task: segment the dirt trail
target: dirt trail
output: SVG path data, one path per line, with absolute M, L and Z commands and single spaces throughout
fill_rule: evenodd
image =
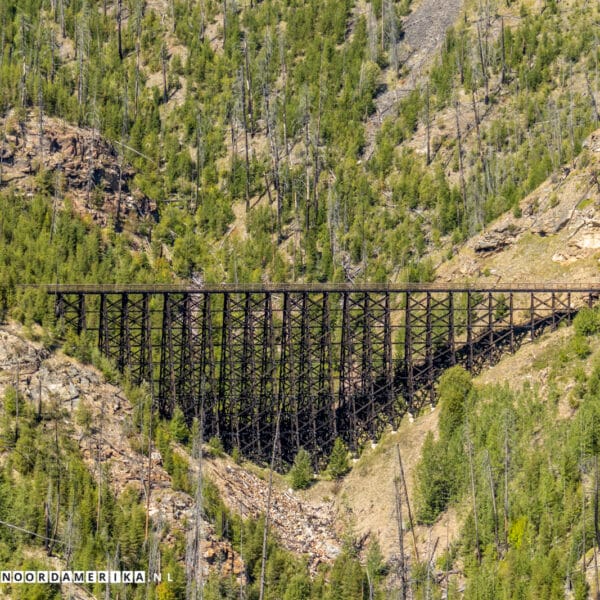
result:
M 463 5 L 463 0 L 422 0 L 406 18 L 403 22 L 404 37 L 401 57 L 404 69 L 409 73 L 404 79 L 398 81 L 377 97 L 375 101 L 376 109 L 366 122 L 366 137 L 367 141 L 364 154 L 368 161 L 374 151 L 375 139 L 384 118 L 389 115 L 400 100 L 408 95 L 418 84 L 424 76 L 424 71 L 440 48 L 445 38 L 446 30 L 455 23 L 459 16 Z

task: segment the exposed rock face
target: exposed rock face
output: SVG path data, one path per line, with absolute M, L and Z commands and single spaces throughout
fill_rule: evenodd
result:
M 435 56 L 445 38 L 447 30 L 453 25 L 460 15 L 464 0 L 446 0 L 442 3 L 438 0 L 422 0 L 404 19 L 402 25 L 404 34 L 400 50 L 400 57 L 403 68 L 407 73 L 406 79 L 399 82 L 397 86 L 390 88 L 386 85 L 382 86 L 384 91 L 375 98 L 375 105 L 376 109 L 367 121 L 366 128 L 367 142 L 364 153 L 365 157 L 370 158 L 375 148 L 376 135 L 380 128 L 383 118 L 389 115 L 402 99 L 406 97 L 418 84 L 422 80 L 426 66 Z
M 99 135 L 97 131 L 71 126 L 60 120 L 45 116 L 40 120 L 39 115 L 32 112 L 21 120 L 12 111 L 4 119 L 0 118 L 0 186 L 18 185 L 19 189 L 44 190 L 56 190 L 59 198 L 65 195 L 71 198 L 76 208 L 89 214 L 103 226 L 111 220 L 144 219 L 155 217 L 156 205 L 133 186 L 134 170 L 123 161 L 119 146 L 110 143 Z
M 562 235 L 565 241 L 564 249 L 554 254 L 552 260 L 556 262 L 572 262 L 583 258 L 600 249 L 600 184 L 598 177 L 600 166 L 600 131 L 593 133 L 583 145 L 588 148 L 587 155 L 580 156 L 574 167 L 565 167 L 545 182 L 532 194 L 522 202 L 519 215 L 506 215 L 492 225 L 483 233 L 471 240 L 468 244 L 477 254 L 486 255 L 501 251 L 515 244 L 522 235 L 529 233 L 540 237 Z

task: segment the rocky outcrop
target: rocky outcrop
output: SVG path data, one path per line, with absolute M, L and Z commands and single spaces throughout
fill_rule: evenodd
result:
M 511 244 L 515 241 L 522 230 L 512 222 L 506 221 L 501 224 L 488 231 L 476 239 L 473 245 L 475 251 L 479 253 L 498 251 Z
M 119 495 L 127 488 L 134 488 L 143 498 L 148 479 L 148 458 L 131 447 L 138 441 L 132 433 L 133 408 L 117 386 L 109 384 L 95 368 L 81 365 L 64 355 L 51 354 L 39 345 L 27 340 L 14 328 L 2 328 L 0 335 L 0 398 L 8 385 L 16 386 L 27 402 L 43 412 L 51 404 L 60 408 L 65 416 L 60 425 L 62 434 L 71 436 L 77 440 L 83 457 L 93 476 L 99 478 L 109 473 L 108 482 L 114 494 Z M 173 489 L 171 478 L 157 460 L 153 460 L 151 467 L 151 494 L 149 504 L 149 513 L 156 529 L 164 535 L 166 540 L 173 540 L 176 532 L 183 531 L 194 516 L 194 501 L 190 495 Z M 202 542 L 202 563 L 205 570 L 216 570 L 223 575 L 233 575 L 239 579 L 245 577 L 244 563 L 228 542 L 217 538 L 211 524 L 204 522 L 202 528 L 204 538 Z M 86 418 L 81 417 L 84 409 L 89 412 Z
M 565 242 L 563 248 L 551 258 L 556 262 L 570 262 L 578 260 L 600 249 L 600 183 L 597 178 L 600 166 L 600 131 L 591 135 L 583 145 L 589 149 L 570 167 L 564 167 L 545 182 L 520 204 L 519 210 L 505 216 L 491 225 L 481 234 L 472 239 L 467 245 L 480 255 L 486 255 L 499 252 L 513 245 L 526 233 L 541 237 L 562 235 Z
M 24 118 L 19 118 L 15 112 L 11 112 L 4 118 L 0 118 L 0 186 L 17 186 L 22 189 L 49 191 L 61 199 L 66 196 L 72 200 L 76 209 L 91 214 L 93 219 L 104 226 L 117 219 L 122 222 L 132 219 L 149 219 L 155 217 L 156 205 L 135 187 L 133 180 L 135 172 L 122 158 L 123 149 L 101 137 L 97 131 L 72 126 L 61 120 L 31 112 Z
M 403 36 L 400 49 L 402 68 L 407 75 L 394 86 L 388 89 L 387 84 L 382 85 L 383 92 L 375 98 L 375 112 L 367 119 L 366 126 L 367 143 L 363 154 L 368 159 L 373 155 L 376 137 L 384 118 L 391 114 L 401 100 L 409 95 L 423 79 L 427 65 L 434 59 L 445 38 L 447 30 L 456 22 L 463 6 L 463 0 L 422 0 L 402 21 Z

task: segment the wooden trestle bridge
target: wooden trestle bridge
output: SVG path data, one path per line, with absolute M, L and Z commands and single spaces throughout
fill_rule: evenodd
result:
M 569 323 L 580 307 L 593 304 L 600 294 L 600 285 L 512 285 L 490 288 L 430 285 L 398 286 L 374 285 L 209 285 L 198 288 L 173 286 L 117 285 L 47 285 L 48 293 L 54 295 L 59 326 L 92 336 L 101 351 L 136 383 L 146 382 L 151 387 L 157 410 L 168 419 L 178 405 L 188 421 L 201 417 L 205 439 L 218 435 L 227 450 L 237 447 L 246 457 L 266 462 L 272 451 L 279 419 L 278 453 L 282 461 L 290 461 L 301 446 L 318 459 L 328 454 L 336 437 L 341 436 L 353 450 L 369 439 L 376 439 L 386 427 L 396 428 L 403 415 L 435 401 L 435 382 L 443 370 L 458 363 L 474 374 L 497 361 L 503 353 L 515 351 L 524 340 L 530 340 L 563 321 Z

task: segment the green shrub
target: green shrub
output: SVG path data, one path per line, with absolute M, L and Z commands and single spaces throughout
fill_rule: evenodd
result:
M 242 463 L 243 458 L 240 450 L 238 447 L 234 447 L 231 453 L 231 457 L 234 462 L 238 465 Z
M 177 442 L 183 444 L 188 444 L 190 433 L 189 427 L 187 426 L 183 412 L 178 406 L 174 410 L 172 418 L 170 422 L 170 429 L 173 439 Z
M 223 456 L 224 452 L 224 448 L 221 439 L 217 436 L 213 436 L 208 440 L 209 453 L 213 456 Z
M 17 401 L 18 399 L 17 391 L 14 386 L 10 385 L 6 387 L 4 394 L 4 409 L 6 414 L 14 417 L 16 414 Z
M 448 457 L 445 445 L 435 442 L 432 433 L 428 432 L 423 446 L 421 459 L 417 466 L 417 518 L 419 522 L 428 525 L 433 524 L 438 516 L 447 506 L 453 491 L 449 473 Z
M 313 476 L 313 472 L 310 454 L 305 449 L 301 448 L 296 455 L 293 465 L 289 473 L 290 482 L 293 489 L 306 489 L 311 483 Z
M 588 357 L 591 353 L 591 349 L 590 345 L 588 341 L 583 335 L 577 334 L 571 340 L 569 344 L 570 348 L 577 358 L 584 359 Z
M 438 389 L 438 395 L 440 407 L 439 427 L 440 431 L 440 438 L 447 440 L 451 437 L 455 430 L 461 426 L 464 420 L 465 408 L 465 403 L 472 389 L 472 384 L 471 377 L 467 371 L 460 366 L 456 366 L 447 370 L 440 378 Z
M 596 334 L 600 331 L 600 313 L 597 307 L 594 308 L 584 307 L 578 313 L 574 319 L 573 324 L 576 334 L 580 336 L 588 336 Z

